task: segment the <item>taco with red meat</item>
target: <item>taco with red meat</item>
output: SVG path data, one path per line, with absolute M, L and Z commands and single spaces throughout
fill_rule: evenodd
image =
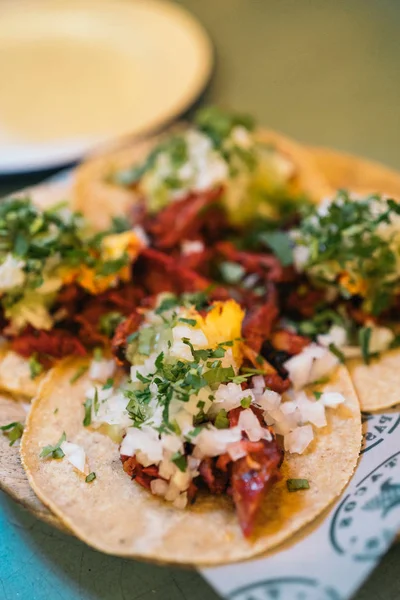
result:
M 160 136 L 137 142 L 134 146 L 111 152 L 89 160 L 77 169 L 73 199 L 74 208 L 84 213 L 98 228 L 107 228 L 112 216 L 128 216 L 134 224 L 142 224 L 157 247 L 170 248 L 187 239 L 191 239 L 216 220 L 239 230 L 260 219 L 279 219 L 288 214 L 299 201 L 316 201 L 331 193 L 332 189 L 317 166 L 311 153 L 296 142 L 276 132 L 256 128 L 253 119 L 247 115 L 233 114 L 214 107 L 206 107 L 197 112 L 192 123 L 178 126 Z
M 89 362 L 69 359 L 52 370 L 34 401 L 22 442 L 22 459 L 31 484 L 38 497 L 81 539 L 98 549 L 115 555 L 194 565 L 226 563 L 247 558 L 277 545 L 313 519 L 339 495 L 355 469 L 361 441 L 360 411 L 351 381 L 336 357 L 322 346 L 288 332 L 280 331 L 290 352 L 267 359 L 254 330 L 261 315 L 245 311 L 235 300 L 207 302 L 203 294 L 158 294 L 150 306 L 138 308 L 117 329 L 112 343 L 116 363 L 113 371 L 96 362 L 72 385 L 73 376 Z M 303 365 L 303 381 L 289 378 L 296 369 L 290 364 L 301 350 L 308 363 Z M 271 303 L 268 309 L 271 326 L 276 316 Z
M 20 196 L 3 200 L 0 206 L 0 322 L 2 339 L 0 349 L 0 389 L 29 399 L 34 395 L 47 370 L 58 360 L 67 356 L 85 356 L 89 350 L 106 348 L 118 322 L 131 311 L 141 298 L 139 290 L 131 284 L 132 265 L 144 244 L 132 230 L 116 222 L 106 231 L 95 233 L 81 215 L 71 212 L 64 202 L 40 207 L 28 197 Z
M 294 246 L 293 250 L 294 264 L 299 275 L 286 299 L 286 305 L 283 309 L 296 333 L 308 336 L 331 350 L 348 367 L 361 403 L 363 410 L 377 410 L 398 404 L 399 400 L 397 390 L 400 383 L 400 355 L 399 351 L 400 331 L 399 315 L 400 301 L 400 203 L 396 200 L 380 194 L 363 196 L 341 190 L 334 198 L 326 200 L 317 207 L 308 210 L 290 235 Z

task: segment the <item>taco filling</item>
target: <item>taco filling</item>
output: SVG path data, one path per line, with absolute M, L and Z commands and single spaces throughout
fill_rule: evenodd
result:
M 347 361 L 350 367 L 364 408 L 389 406 L 397 401 L 391 393 L 389 400 L 386 391 L 376 389 L 376 384 L 367 390 L 363 382 L 370 381 L 369 372 L 377 380 L 393 379 L 400 333 L 398 315 L 400 292 L 400 204 L 392 199 L 377 195 L 360 198 L 345 192 L 339 192 L 335 198 L 325 201 L 317 208 L 312 209 L 300 222 L 299 227 L 292 231 L 294 264 L 300 278 L 289 299 L 287 311 L 297 332 L 309 336 L 330 349 L 342 362 Z
M 303 387 L 331 374 L 339 362 L 327 350 L 315 344 L 309 346 L 310 368 L 301 385 L 294 376 L 295 387 L 288 377 L 286 393 L 281 394 L 269 388 L 271 366 L 260 357 L 258 369 L 248 360 L 249 350 L 241 336 L 244 312 L 235 301 L 217 302 L 200 312 L 193 306 L 172 296 L 162 295 L 152 310 L 138 311 L 117 329 L 114 346 L 118 359 L 128 370 L 128 377 L 117 387 L 106 366 L 91 371 L 92 379 L 98 380 L 87 391 L 85 406 L 85 425 L 108 434 L 114 439 L 121 439 L 120 454 L 124 471 L 136 483 L 180 509 L 194 502 L 198 491 L 202 489 L 216 495 L 227 494 L 232 497 L 243 534 L 248 537 L 252 534 L 259 510 L 267 492 L 280 477 L 280 469 L 284 452 L 303 454 L 314 439 L 314 431 L 327 425 L 325 410 L 346 403 L 342 393 L 326 392 L 306 393 Z M 289 373 L 296 373 L 291 358 L 285 363 Z
M 33 390 L 32 385 L 24 385 L 22 375 L 27 371 L 33 381 L 57 359 L 70 355 L 84 356 L 89 349 L 107 346 L 117 325 L 132 309 L 142 296 L 140 291 L 131 285 L 131 267 L 144 242 L 131 230 L 124 231 L 118 222 L 109 230 L 95 234 L 80 215 L 72 212 L 64 204 L 42 211 L 27 198 L 10 198 L 3 201 L 0 207 L 0 318 L 3 339 L 9 343 L 3 346 L 0 373 L 1 388 L 30 396 Z M 25 357 L 29 362 L 23 363 L 17 356 Z M 21 373 L 21 383 L 17 379 Z

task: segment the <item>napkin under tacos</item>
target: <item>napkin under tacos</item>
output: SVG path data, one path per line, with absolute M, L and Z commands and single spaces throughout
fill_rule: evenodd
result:
M 196 114 L 193 123 L 179 126 L 153 139 L 137 142 L 133 147 L 114 151 L 86 161 L 77 171 L 73 199 L 74 207 L 82 212 L 99 228 L 106 228 L 112 215 L 130 215 L 134 223 L 143 222 L 155 230 L 172 211 L 175 217 L 172 221 L 182 239 L 187 232 L 179 230 L 179 223 L 186 214 L 186 207 L 196 199 L 201 210 L 218 207 L 227 217 L 229 223 L 242 227 L 254 219 L 279 215 L 295 202 L 304 199 L 317 200 L 332 191 L 310 152 L 295 141 L 273 131 L 255 129 L 253 119 L 246 115 L 231 114 L 214 107 L 207 107 Z
M 40 498 L 78 537 L 100 550 L 118 555 L 185 564 L 218 564 L 250 557 L 278 544 L 314 518 L 343 490 L 357 463 L 361 433 L 359 405 L 347 373 L 329 351 L 313 343 L 308 349 L 313 357 L 313 386 L 295 390 L 287 380 L 281 393 L 272 390 L 282 384 L 271 366 L 259 356 L 254 366 L 255 351 L 240 336 L 246 333 L 246 322 L 242 328 L 243 310 L 233 300 L 200 307 L 193 299 L 161 295 L 151 309 L 136 311 L 117 328 L 113 350 L 122 368 L 111 376 L 100 369 L 70 384 L 83 362 L 69 361 L 55 368 L 45 381 L 33 406 L 23 438 L 22 457 L 31 485 Z M 329 383 L 320 384 L 317 380 L 329 376 Z

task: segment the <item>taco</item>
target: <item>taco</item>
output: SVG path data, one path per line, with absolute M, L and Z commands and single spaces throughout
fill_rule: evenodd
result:
M 22 196 L 4 199 L 0 207 L 0 317 L 2 339 L 0 346 L 0 389 L 15 395 L 30 398 L 34 395 L 47 370 L 57 360 L 69 355 L 85 355 L 89 349 L 107 347 L 108 340 L 119 320 L 130 312 L 140 297 L 131 282 L 131 266 L 144 244 L 132 230 L 123 230 L 120 223 L 115 223 L 106 231 L 95 233 L 79 214 L 71 212 L 64 202 L 49 205 L 49 194 L 54 199 L 51 190 L 46 193 L 36 192 L 35 203 L 28 197 Z
M 279 376 L 274 368 L 255 351 L 257 340 L 247 340 L 243 309 L 233 300 L 205 305 L 189 296 L 179 297 L 164 293 L 147 309 L 138 309 L 118 327 L 112 344 L 119 366 L 112 375 L 94 367 L 71 386 L 75 373 L 88 363 L 71 359 L 57 366 L 45 380 L 31 410 L 20 450 L 29 481 L 40 499 L 80 538 L 99 550 L 121 556 L 145 558 L 162 562 L 199 565 L 225 563 L 248 558 L 278 544 L 314 518 L 340 494 L 356 466 L 361 440 L 360 408 L 347 372 L 330 352 L 317 344 L 308 345 L 310 368 L 301 385 Z M 290 371 L 292 357 L 284 363 Z
M 118 150 L 89 160 L 77 169 L 73 198 L 73 208 L 83 212 L 98 228 L 107 228 L 112 216 L 129 216 L 134 224 L 143 223 L 157 238 L 157 229 L 166 227 L 166 220 L 176 225 L 175 242 L 181 235 L 181 240 L 202 224 L 191 219 L 189 231 L 187 214 L 190 205 L 196 218 L 207 209 L 224 214 L 229 224 L 242 227 L 259 218 L 278 217 L 287 212 L 299 200 L 316 200 L 329 194 L 332 190 L 307 150 L 292 140 L 278 133 L 254 128 L 253 119 L 248 116 L 227 113 L 215 107 L 207 107 L 197 112 L 192 124 L 178 126 L 162 135 L 145 141 L 139 141 L 134 147 Z M 172 246 L 167 235 L 162 246 Z M 187 226 L 181 230 L 179 226 L 183 219 Z
M 311 337 L 332 350 L 349 369 L 363 409 L 367 411 L 382 409 L 398 404 L 397 388 L 400 382 L 399 369 L 400 361 L 399 340 L 400 328 L 398 316 L 400 296 L 400 205 L 398 201 L 378 194 L 364 197 L 342 191 L 335 197 L 322 203 L 319 207 L 311 210 L 300 222 L 299 227 L 290 233 L 294 242 L 294 262 L 300 277 L 287 303 L 286 314 L 291 317 L 297 332 Z

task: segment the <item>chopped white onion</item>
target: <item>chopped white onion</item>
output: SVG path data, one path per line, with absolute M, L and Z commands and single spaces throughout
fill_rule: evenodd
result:
M 302 352 L 292 357 L 284 363 L 284 367 L 288 370 L 290 379 L 293 385 L 294 389 L 300 389 L 307 385 L 324 377 L 332 372 L 339 362 L 337 357 L 327 349 L 314 343 L 304 348 Z
M 164 497 L 167 492 L 169 486 L 168 482 L 162 479 L 155 479 L 150 482 L 150 486 L 151 492 L 155 495 L 156 495 Z
M 66 441 L 63 441 L 60 447 L 64 454 L 66 459 L 78 470 L 82 473 L 86 475 L 90 472 L 89 471 L 86 461 L 86 454 L 84 450 L 80 445 Z
M 102 382 L 104 382 L 115 374 L 116 364 L 114 360 L 110 360 L 104 359 L 98 360 L 92 359 L 89 370 L 89 375 L 90 379 Z
M 329 347 L 330 344 L 333 344 L 339 348 L 345 345 L 347 341 L 347 332 L 345 328 L 338 325 L 333 325 L 330 329 L 326 334 L 321 334 L 317 336 L 317 340 L 319 344 L 325 347 Z
M 160 462 L 163 457 L 163 453 L 162 442 L 159 438 L 158 432 L 151 427 L 146 426 L 140 429 L 133 427 L 128 428 L 125 436 L 122 442 L 120 450 L 121 455 L 134 456 L 139 451 L 146 455 L 151 464 Z
M 320 398 L 319 401 L 321 403 L 325 406 L 328 407 L 335 408 L 341 404 L 345 403 L 345 399 L 343 395 L 341 393 L 335 392 L 324 392 Z
M 318 427 L 324 427 L 327 423 L 324 404 L 314 399 L 309 399 L 305 393 L 300 393 L 297 398 L 295 403 L 299 410 L 301 415 L 301 419 L 303 423 L 310 423 Z
M 264 429 L 260 424 L 258 419 L 252 410 L 248 408 L 240 412 L 238 423 L 238 425 L 247 435 L 250 441 L 254 442 L 259 441 L 263 437 L 263 433 Z
M 192 254 L 200 253 L 204 251 L 204 245 L 202 241 L 198 240 L 184 240 L 181 244 L 181 252 L 183 256 L 188 256 Z
M 285 450 L 291 453 L 295 453 L 302 454 L 312 441 L 314 437 L 313 430 L 311 425 L 304 425 L 306 426 L 299 427 L 287 434 L 284 438 L 284 446 Z
M 181 494 L 173 501 L 173 506 L 178 509 L 184 509 L 186 506 L 188 501 L 187 497 L 187 493 L 186 492 Z
M 244 446 L 241 442 L 238 442 L 230 444 L 227 447 L 227 451 L 233 461 L 236 461 L 243 457 L 247 455 L 247 451 L 245 450 Z
M 228 444 L 240 441 L 242 437 L 242 430 L 238 426 L 227 429 L 218 429 L 212 426 L 208 428 L 203 428 L 202 430 L 196 439 L 196 444 L 193 455 L 197 458 L 202 458 L 206 456 L 212 457 L 214 456 L 218 456 L 226 452 Z

